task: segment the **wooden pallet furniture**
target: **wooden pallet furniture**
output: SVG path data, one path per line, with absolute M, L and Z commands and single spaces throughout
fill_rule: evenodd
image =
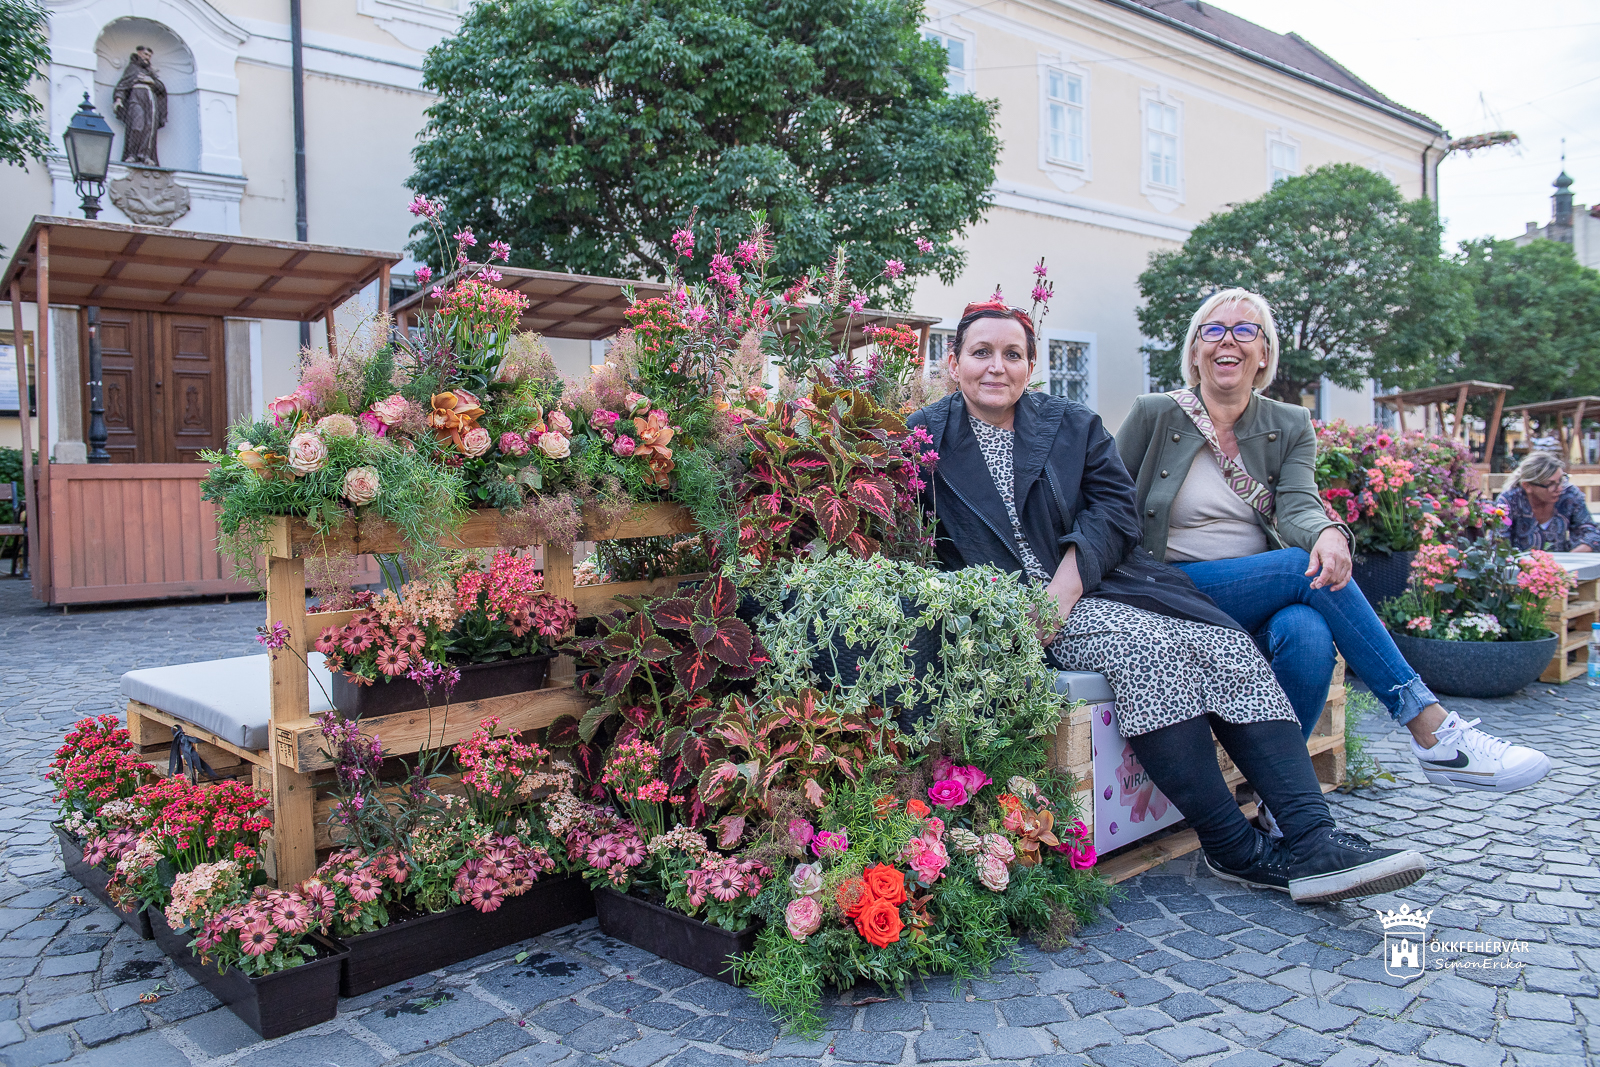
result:
M 1563 683 L 1586 674 L 1588 655 L 1587 645 L 1593 624 L 1600 621 L 1600 578 L 1579 579 L 1564 603 L 1546 615 L 1546 625 L 1558 638 L 1557 650 L 1538 680 L 1548 683 Z
M 1307 746 L 1318 781 L 1326 794 L 1345 781 L 1345 664 L 1341 657 L 1337 659 L 1328 698 Z M 1194 831 L 1186 828 L 1157 834 L 1131 844 L 1101 859 L 1095 870 L 1110 882 L 1120 882 L 1196 850 L 1200 844 Z M 1097 799 L 1097 784 L 1094 779 L 1090 707 L 1081 707 L 1072 712 L 1057 733 L 1052 765 L 1073 775 L 1088 825 L 1093 825 L 1093 806 Z M 1236 788 L 1244 782 L 1244 776 L 1218 744 L 1216 750 L 1218 762 L 1228 785 Z M 1247 818 L 1255 816 L 1255 802 L 1240 805 Z

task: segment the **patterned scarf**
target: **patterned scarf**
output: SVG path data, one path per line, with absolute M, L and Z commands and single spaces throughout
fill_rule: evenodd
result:
M 1167 395 L 1174 399 L 1197 428 L 1209 446 L 1225 480 L 1234 493 L 1248 505 L 1269 519 L 1274 516 L 1275 500 L 1273 492 L 1255 480 L 1238 460 L 1227 455 L 1219 443 L 1214 424 L 1200 399 L 1192 390 L 1171 391 Z

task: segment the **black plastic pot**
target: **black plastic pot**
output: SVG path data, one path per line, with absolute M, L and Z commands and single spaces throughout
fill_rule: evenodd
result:
M 91 894 L 107 906 L 126 925 L 147 940 L 152 938 L 151 926 L 147 912 L 142 906 L 137 911 L 129 911 L 119 907 L 113 902 L 107 890 L 110 874 L 103 870 L 86 862 L 81 841 L 59 823 L 53 823 L 52 827 L 58 839 L 65 871 L 82 885 Z
M 754 925 L 738 932 L 729 931 L 645 900 L 603 887 L 594 891 L 595 908 L 601 930 L 608 935 L 702 974 L 733 984 L 738 984 L 733 977 L 731 958 L 752 951 L 760 927 Z
M 1356 557 L 1352 570 L 1352 578 L 1375 609 L 1385 600 L 1398 596 L 1405 590 L 1408 581 L 1410 566 L 1416 552 L 1407 550 L 1386 555 L 1375 553 Z
M 340 996 L 357 996 L 596 915 L 594 895 L 582 878 L 574 875 L 541 880 L 521 896 L 508 898 L 493 912 L 481 913 L 466 904 L 438 913 L 410 917 L 371 932 L 340 939 L 348 950 L 339 984 Z
M 403 677 L 368 685 L 357 685 L 342 672 L 334 673 L 331 696 L 333 704 L 344 718 L 369 718 L 441 705 L 445 703 L 458 704 L 504 695 L 542 689 L 546 681 L 551 655 L 542 655 L 484 664 L 472 664 L 459 667 L 461 678 L 447 696 L 437 685 L 430 695 L 420 685 Z
M 1391 633 L 1397 648 L 1429 688 L 1440 694 L 1469 697 L 1497 697 L 1511 694 L 1536 680 L 1556 653 L 1558 638 L 1553 634 L 1540 640 L 1495 642 L 1438 640 Z
M 316 957 L 298 966 L 255 979 L 231 967 L 220 973 L 215 965 L 202 964 L 188 946 L 191 934 L 171 930 L 162 913 L 152 912 L 151 925 L 158 946 L 264 1039 L 273 1039 L 332 1019 L 336 1015 L 341 972 L 348 950 L 339 943 L 315 934 L 309 935 L 319 951 Z

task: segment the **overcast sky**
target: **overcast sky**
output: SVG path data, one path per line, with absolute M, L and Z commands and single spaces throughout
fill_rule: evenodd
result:
M 1392 100 L 1432 117 L 1456 137 L 1509 127 L 1521 136 L 1521 146 L 1448 156 L 1440 169 L 1441 206 L 1449 249 L 1462 239 L 1487 235 L 1508 238 L 1522 232 L 1528 220 L 1543 225 L 1549 218 L 1550 183 L 1560 171 L 1561 139 L 1566 138 L 1567 168 L 1577 203 L 1600 203 L 1600 3 L 1590 0 L 1226 0 L 1218 6 L 1280 33 L 1297 32 Z

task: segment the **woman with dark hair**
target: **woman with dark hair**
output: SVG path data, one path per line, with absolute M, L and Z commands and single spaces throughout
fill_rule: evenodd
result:
M 1333 901 L 1399 889 L 1416 881 L 1427 868 L 1419 853 L 1379 849 L 1337 829 L 1314 774 L 1293 710 L 1249 636 L 1178 571 L 1137 549 L 1140 533 L 1132 483 L 1099 416 L 1082 405 L 1027 389 L 1037 355 L 1033 324 L 1025 313 L 996 301 L 967 305 L 948 357 L 948 372 L 958 391 L 918 411 L 908 422 L 926 427 L 940 458 L 929 489 L 938 522 L 937 553 L 948 569 L 988 563 L 1045 586 L 1059 608 L 1046 656 L 1060 669 L 1100 672 L 1114 691 L 1120 728 L 1157 787 L 1177 806 L 1199 837 L 1208 867 L 1219 877 L 1287 892 L 1302 903 Z M 1276 842 L 1245 821 L 1217 765 L 1212 732 L 1276 814 L 1286 837 Z

